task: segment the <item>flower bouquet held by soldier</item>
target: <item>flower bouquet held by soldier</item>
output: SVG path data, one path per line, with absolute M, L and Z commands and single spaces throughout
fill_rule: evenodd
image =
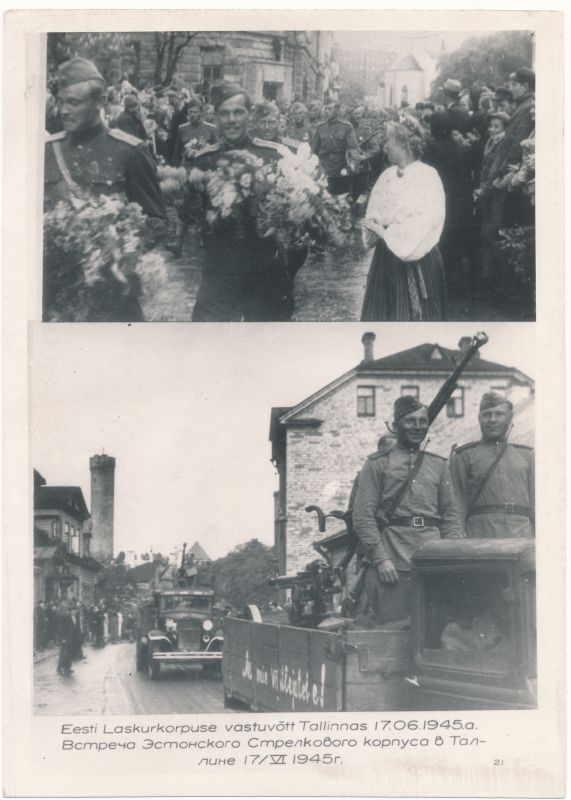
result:
M 117 128 L 110 129 L 102 121 L 102 111 L 106 94 L 105 82 L 93 63 L 83 58 L 74 58 L 60 66 L 58 73 L 57 106 L 64 130 L 49 137 L 45 151 L 43 319 L 47 321 L 143 321 L 140 299 L 146 275 L 161 273 L 162 256 L 147 252 L 166 235 L 167 220 L 154 163 L 145 142 Z
M 368 458 L 360 473 L 352 517 L 353 530 L 359 540 L 366 571 L 364 589 L 371 608 L 382 624 L 408 618 L 410 611 L 410 575 L 412 554 L 427 541 L 443 538 L 465 538 L 446 460 L 421 448 L 429 429 L 429 410 L 413 396 L 401 396 L 394 402 L 394 424 L 397 440 L 394 446 L 376 452 Z
M 288 321 L 293 313 L 293 277 L 295 270 L 290 262 L 292 254 L 309 243 L 314 234 L 338 244 L 343 235 L 344 215 L 348 209 L 343 201 L 330 195 L 323 180 L 317 177 L 317 159 L 300 149 L 295 154 L 286 146 L 269 138 L 252 138 L 249 133 L 252 109 L 250 99 L 243 88 L 237 84 L 223 82 L 212 87 L 211 95 L 220 135 L 220 142 L 204 148 L 190 160 L 190 171 L 182 213 L 183 222 L 199 221 L 201 227 L 204 256 L 201 282 L 192 316 L 194 321 Z
M 473 538 L 493 538 L 534 537 L 534 454 L 531 448 L 523 445 L 508 443 L 508 437 L 512 426 L 513 408 L 511 401 L 496 392 L 490 392 L 483 395 L 480 405 L 479 420 L 482 436 L 480 441 L 455 448 L 450 458 L 450 472 L 468 537 Z
M 442 183 L 435 169 L 420 161 L 424 146 L 424 136 L 419 124 L 407 114 L 402 114 L 399 122 L 389 121 L 386 126 L 386 151 L 392 166 L 384 171 L 372 190 L 363 224 L 363 239 L 366 247 L 376 246 L 368 276 L 361 320 L 368 321 L 420 321 L 443 320 L 446 316 L 446 293 L 443 261 L 438 246 L 445 219 L 445 198 Z

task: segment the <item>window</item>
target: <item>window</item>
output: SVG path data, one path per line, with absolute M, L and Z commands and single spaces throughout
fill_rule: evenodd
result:
M 447 416 L 450 418 L 458 418 L 464 416 L 464 388 L 457 388 L 453 393 L 450 398 L 447 405 Z
M 357 389 L 357 412 L 358 416 L 375 416 L 375 387 L 369 386 L 359 386 Z
M 70 543 L 70 526 L 69 522 L 65 522 L 64 525 L 64 532 L 63 541 L 66 546 L 69 547 Z
M 222 80 L 223 76 L 223 69 L 222 65 L 204 65 L 202 71 L 202 80 L 207 81 L 212 84 L 217 81 Z
M 411 396 L 418 400 L 419 398 L 419 387 L 416 385 L 402 385 L 401 388 L 401 396 Z
M 77 555 L 80 555 L 80 543 L 79 530 L 74 525 L 72 528 L 71 552 Z

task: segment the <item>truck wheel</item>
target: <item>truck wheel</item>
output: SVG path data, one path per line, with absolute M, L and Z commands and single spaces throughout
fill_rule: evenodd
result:
M 160 662 L 153 660 L 151 651 L 148 656 L 147 663 L 147 667 L 148 675 L 151 680 L 158 680 L 160 676 L 161 666 Z
M 136 671 L 140 672 L 144 671 L 146 666 L 146 660 L 143 649 L 140 642 L 138 640 L 136 643 Z

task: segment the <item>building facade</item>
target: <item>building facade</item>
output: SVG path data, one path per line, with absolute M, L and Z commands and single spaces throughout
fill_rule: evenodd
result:
M 270 430 L 272 460 L 278 473 L 279 487 L 274 496 L 274 536 L 280 574 L 296 572 L 316 556 L 312 543 L 323 536 L 318 530 L 315 515 L 306 513 L 305 507 L 313 503 L 326 511 L 346 509 L 353 481 L 368 455 L 375 451 L 378 437 L 387 431 L 386 423 L 391 422 L 394 400 L 401 395 L 412 394 L 428 404 L 454 368 L 461 353 L 471 340 L 462 338 L 456 351 L 433 344 L 425 344 L 376 360 L 373 352 L 374 334 L 364 334 L 364 359 L 350 371 L 293 407 L 272 409 Z M 493 389 L 504 394 L 515 404 L 514 427 L 510 441 L 533 444 L 533 381 L 517 369 L 488 361 L 476 356 L 461 377 L 458 388 L 431 427 L 428 449 L 447 458 L 453 446 L 479 439 L 478 408 L 482 394 Z M 330 534 L 342 528 L 342 524 L 332 520 Z
M 81 488 L 76 486 L 49 486 L 39 472 L 34 471 L 34 594 L 36 603 L 42 600 L 50 602 L 73 597 L 88 605 L 94 602 L 97 576 L 102 566 L 91 554 L 91 535 L 88 524 L 89 514 Z
M 176 67 L 174 79 L 180 86 L 193 86 L 207 82 L 211 85 L 222 79 L 237 82 L 244 86 L 254 102 L 285 99 L 290 101 L 295 97 L 303 101 L 322 100 L 332 81 L 332 65 L 331 52 L 334 33 L 319 31 L 211 31 L 196 33 L 183 49 Z M 132 47 L 128 60 L 120 65 L 120 72 L 128 76 L 136 84 L 143 82 L 152 85 L 155 79 L 155 69 L 157 58 L 157 41 L 155 33 L 129 33 Z

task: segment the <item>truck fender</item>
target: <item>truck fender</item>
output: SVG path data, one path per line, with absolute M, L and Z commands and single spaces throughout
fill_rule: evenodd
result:
M 223 637 L 221 636 L 214 636 L 209 642 L 206 648 L 206 651 L 214 650 L 215 649 L 214 645 L 216 644 L 219 648 L 220 650 L 222 649 L 223 641 Z
M 148 636 L 149 644 L 160 642 L 164 642 L 168 643 L 169 647 L 172 647 L 172 643 L 168 636 L 165 635 L 162 631 L 156 630 L 152 630 L 147 633 Z

